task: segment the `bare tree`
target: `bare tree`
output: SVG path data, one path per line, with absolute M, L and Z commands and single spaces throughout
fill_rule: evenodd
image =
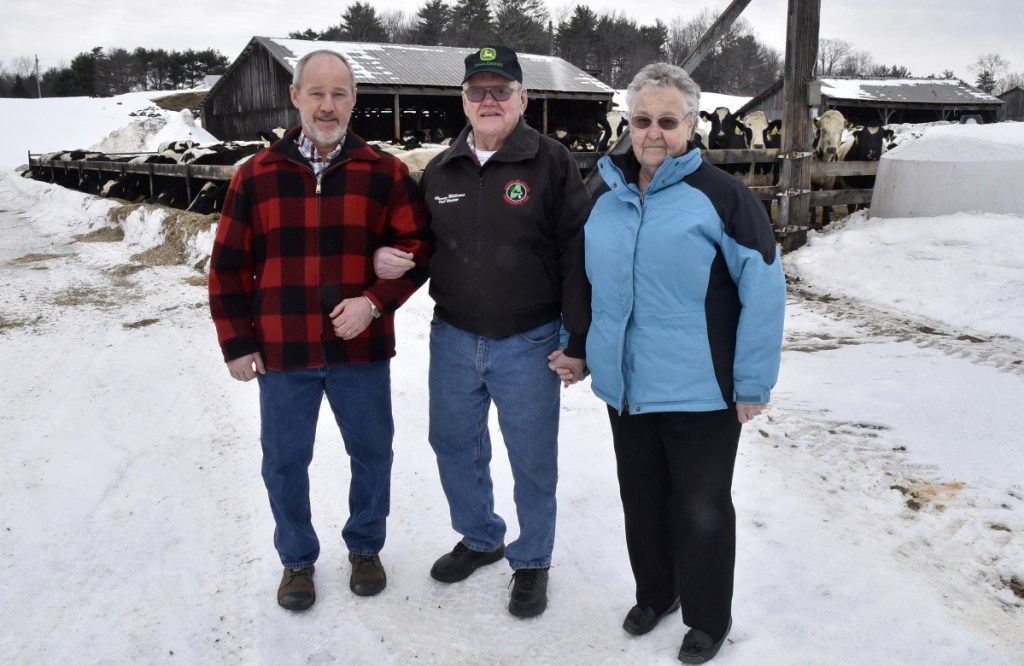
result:
M 705 7 L 694 17 L 686 21 L 678 17 L 672 20 L 668 30 L 668 38 L 666 42 L 666 56 L 669 62 L 678 65 L 682 64 L 687 56 L 719 16 L 709 8 Z
M 976 85 L 986 92 L 991 93 L 995 90 L 997 83 L 1001 76 L 1008 72 L 1010 63 L 1000 55 L 996 53 L 991 53 L 979 56 L 974 64 L 967 68 L 976 75 Z
M 870 53 L 865 50 L 858 50 L 854 49 L 849 52 L 836 72 L 837 75 L 846 76 L 867 76 L 875 67 L 874 58 Z
M 1016 87 L 1024 88 L 1024 72 L 1016 72 L 1010 73 L 999 81 L 993 94 L 999 95 Z
M 384 28 L 389 43 L 402 44 L 414 43 L 413 35 L 416 29 L 418 20 L 416 16 L 412 14 L 399 9 L 382 10 L 379 15 L 380 21 Z
M 26 56 L 16 56 L 8 61 L 6 71 L 9 76 L 20 76 L 26 79 L 35 75 L 35 66 L 33 58 Z
M 841 64 L 853 50 L 853 45 L 843 39 L 823 38 L 819 40 L 818 54 L 815 69 L 815 76 L 826 76 L 837 75 Z

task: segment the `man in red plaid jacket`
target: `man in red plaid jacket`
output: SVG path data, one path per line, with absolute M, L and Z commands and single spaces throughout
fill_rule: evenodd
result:
M 231 182 L 216 235 L 209 275 L 210 307 L 229 373 L 239 381 L 259 380 L 261 413 L 262 472 L 276 525 L 274 541 L 285 571 L 277 595 L 281 607 L 302 611 L 315 603 L 313 573 L 320 546 L 311 522 L 308 467 L 312 459 L 315 430 L 322 399 L 326 395 L 353 463 L 349 495 L 350 515 L 342 531 L 352 565 L 350 587 L 357 596 L 375 595 L 387 585 L 380 558 L 389 506 L 393 431 L 389 360 L 395 353 L 393 313 L 425 280 L 431 246 L 422 197 L 406 166 L 395 158 L 375 150 L 346 128 L 356 100 L 356 86 L 347 60 L 333 51 L 315 51 L 301 58 L 295 68 L 290 98 L 300 113 L 301 125 L 241 166 Z M 399 279 L 377 279 L 371 263 L 375 249 L 391 244 L 411 254 L 416 266 Z

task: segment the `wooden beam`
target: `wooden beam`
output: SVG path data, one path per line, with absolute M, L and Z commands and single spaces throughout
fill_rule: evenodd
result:
M 703 36 L 687 56 L 681 67 L 690 75 L 693 71 L 713 48 L 719 39 L 727 32 L 743 10 L 749 4 L 751 0 L 733 0 Z M 628 125 L 617 139 L 616 143 L 607 151 L 607 155 L 618 155 L 623 154 L 632 149 Z M 588 193 L 593 194 L 600 186 L 602 181 L 597 169 L 592 169 L 584 179 Z
M 734 0 L 731 4 L 723 11 L 715 22 L 702 37 L 686 57 L 681 67 L 691 74 L 731 27 L 740 14 L 749 4 L 751 0 Z
M 788 0 L 787 44 L 784 77 L 781 161 L 779 193 L 780 213 L 778 234 L 787 235 L 787 229 L 796 229 L 797 238 L 783 243 L 790 248 L 805 241 L 809 213 L 811 184 L 810 161 L 812 139 L 811 126 L 811 106 L 808 99 L 808 84 L 812 81 L 818 46 L 820 21 L 820 0 Z

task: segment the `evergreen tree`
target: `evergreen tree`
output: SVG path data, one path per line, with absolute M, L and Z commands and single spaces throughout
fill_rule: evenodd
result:
M 374 8 L 367 2 L 356 1 L 346 9 L 341 18 L 340 31 L 340 41 L 369 42 L 378 43 L 387 41 L 387 33 Z
M 293 31 L 288 34 L 288 39 L 297 39 L 314 41 L 321 38 L 321 33 L 315 31 L 311 28 L 307 28 L 302 31 Z
M 542 0 L 497 0 L 494 23 L 496 34 L 501 42 L 519 52 L 527 53 L 548 54 L 550 50 L 550 41 L 547 29 L 548 13 Z
M 567 21 L 558 25 L 555 41 L 557 54 L 562 58 L 582 69 L 587 70 L 597 68 L 592 56 L 592 50 L 595 37 L 596 16 L 586 5 L 575 7 L 572 17 Z
M 490 10 L 488 0 L 458 0 L 452 11 L 452 29 L 450 43 L 453 46 L 474 47 L 496 42 L 495 33 Z
M 978 75 L 975 83 L 978 88 L 987 93 L 991 94 L 995 88 L 996 84 L 996 79 L 992 72 L 983 69 Z
M 420 7 L 417 13 L 417 23 L 413 33 L 414 43 L 432 46 L 443 45 L 450 45 L 448 38 L 449 29 L 452 21 L 452 10 L 446 5 L 444 0 L 429 0 Z
M 16 98 L 27 98 L 31 96 L 23 78 L 22 78 L 20 74 L 15 76 L 14 82 L 11 88 L 10 96 Z

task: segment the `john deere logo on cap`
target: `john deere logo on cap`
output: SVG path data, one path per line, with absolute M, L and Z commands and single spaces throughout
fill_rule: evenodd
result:
M 495 59 L 497 55 L 495 49 L 487 47 L 480 50 L 479 58 L 483 61 L 491 61 Z

